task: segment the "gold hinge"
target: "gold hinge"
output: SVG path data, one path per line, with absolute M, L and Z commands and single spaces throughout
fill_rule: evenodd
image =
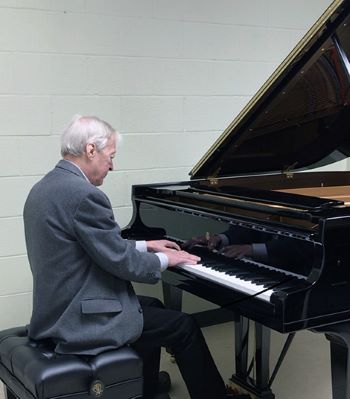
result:
M 218 183 L 218 178 L 212 177 L 210 177 L 208 178 L 210 185 L 217 185 Z
M 283 173 L 287 179 L 289 179 L 293 178 L 294 174 L 292 171 L 284 171 Z
M 283 170 L 282 169 L 282 174 L 284 174 L 285 175 L 287 179 L 293 178 L 294 174 L 295 173 L 291 170 L 295 168 L 298 162 L 297 160 L 296 162 L 295 162 L 291 165 L 290 165 Z

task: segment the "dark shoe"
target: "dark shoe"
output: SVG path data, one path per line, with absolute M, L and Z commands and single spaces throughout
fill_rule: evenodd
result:
M 226 386 L 226 399 L 251 399 L 250 395 L 246 394 L 239 393 L 236 389 L 229 386 Z
M 161 371 L 159 372 L 158 383 L 158 393 L 160 394 L 169 392 L 171 388 L 171 380 L 169 374 L 165 371 Z

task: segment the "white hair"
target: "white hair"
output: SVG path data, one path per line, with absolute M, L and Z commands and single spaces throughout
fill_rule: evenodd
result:
M 117 133 L 111 125 L 95 116 L 87 116 L 75 115 L 70 123 L 61 136 L 61 154 L 63 157 L 69 154 L 76 156 L 81 155 L 84 151 L 87 144 L 95 144 L 98 151 L 102 150 L 106 145 L 109 138 L 114 134 L 118 135 Z

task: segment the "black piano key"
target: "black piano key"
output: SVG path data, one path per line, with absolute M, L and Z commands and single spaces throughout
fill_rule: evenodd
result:
M 199 248 L 198 254 L 202 257 L 202 265 L 211 269 L 239 279 L 243 281 L 248 281 L 261 287 L 262 290 L 269 289 L 274 286 L 277 286 L 282 283 L 284 287 L 289 288 L 283 283 L 286 279 L 290 280 L 292 277 L 280 271 L 271 269 L 262 265 L 259 265 L 254 262 L 250 262 L 247 259 L 229 258 L 217 253 L 214 254 L 209 252 L 206 248 Z
M 265 288 L 271 287 L 280 283 L 281 282 L 276 280 L 272 280 L 260 279 L 262 280 L 254 281 L 255 284 L 260 285 Z
M 291 288 L 295 289 L 297 283 L 299 279 L 292 277 L 289 281 L 282 284 L 281 285 L 278 289 L 282 291 L 285 290 L 287 290 Z

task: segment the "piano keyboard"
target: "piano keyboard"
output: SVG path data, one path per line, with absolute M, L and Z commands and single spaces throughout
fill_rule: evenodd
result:
M 305 279 L 305 277 L 291 272 L 280 270 L 271 266 L 265 265 L 247 258 L 241 259 L 232 259 L 232 264 L 226 262 L 222 264 L 217 261 L 208 261 L 201 264 L 191 265 L 187 264 L 179 265 L 180 268 L 196 275 L 232 289 L 240 291 L 265 301 L 270 302 L 271 295 L 274 293 L 274 287 L 291 280 L 300 279 Z

